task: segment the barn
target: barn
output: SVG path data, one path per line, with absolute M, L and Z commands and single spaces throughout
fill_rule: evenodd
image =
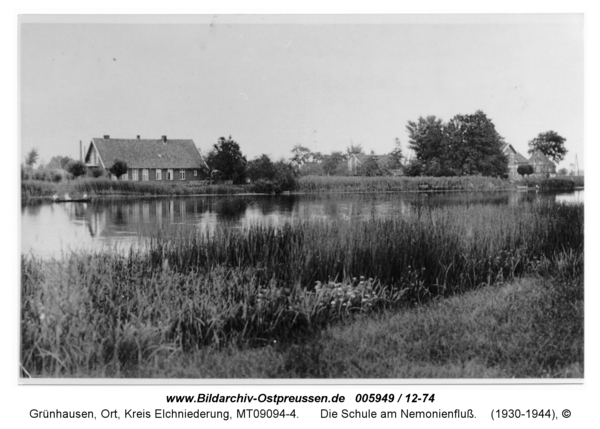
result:
M 517 170 L 519 166 L 524 165 L 530 164 L 530 161 L 514 149 L 513 145 L 506 143 L 503 149 L 503 154 L 508 158 L 508 163 L 509 177 L 512 179 L 518 179 L 519 177 Z
M 166 135 L 159 139 L 141 139 L 139 135 L 134 139 L 112 138 L 108 135 L 104 135 L 103 138 L 93 138 L 85 152 L 84 162 L 89 170 L 99 169 L 108 171 L 117 159 L 123 161 L 128 165 L 127 173 L 121 176 L 120 180 L 138 181 L 194 181 L 205 180 L 204 173 L 208 168 L 205 161 L 192 139 L 168 139 Z
M 530 156 L 529 162 L 534 168 L 534 174 L 538 175 L 547 176 L 552 176 L 552 177 L 556 175 L 556 165 L 548 157 L 544 155 L 541 151 L 537 150 Z

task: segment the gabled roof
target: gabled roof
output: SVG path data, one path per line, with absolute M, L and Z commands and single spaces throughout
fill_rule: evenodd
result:
M 554 165 L 554 162 L 552 161 L 546 156 L 541 152 L 538 150 L 531 155 L 529 161 L 538 164 L 543 164 Z
M 502 152 L 505 154 L 510 154 L 510 153 L 514 154 L 514 158 L 516 163 L 520 163 L 527 164 L 530 162 L 525 157 L 515 150 L 513 146 L 512 145 L 507 143 L 503 148 Z
M 110 168 L 116 159 L 125 161 L 129 168 L 199 168 L 205 165 L 205 161 L 194 143 L 192 139 L 169 139 L 165 142 L 161 139 L 137 139 L 93 138 L 91 144 L 96 147 L 105 168 Z

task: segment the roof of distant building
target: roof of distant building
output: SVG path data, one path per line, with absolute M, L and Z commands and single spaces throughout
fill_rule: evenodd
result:
M 111 167 L 116 159 L 126 162 L 129 168 L 199 168 L 206 165 L 204 159 L 192 139 L 165 139 L 131 139 L 109 138 L 92 138 L 92 144 L 96 147 L 106 169 Z

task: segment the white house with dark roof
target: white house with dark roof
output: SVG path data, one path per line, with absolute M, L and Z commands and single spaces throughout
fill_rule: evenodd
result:
M 84 161 L 88 169 L 98 169 L 109 170 L 116 160 L 124 161 L 128 168 L 127 174 L 121 176 L 121 180 L 142 181 L 190 181 L 205 180 L 200 170 L 207 169 L 207 164 L 192 139 L 167 139 L 166 135 L 159 139 L 141 139 L 139 135 L 134 139 L 111 138 L 107 134 L 101 138 L 93 138 L 90 143 L 85 153 Z

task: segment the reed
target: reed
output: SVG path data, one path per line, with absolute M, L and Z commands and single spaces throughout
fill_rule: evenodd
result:
M 298 189 L 302 192 L 395 192 L 422 191 L 455 191 L 459 190 L 466 191 L 498 189 L 512 189 L 511 184 L 506 180 L 496 178 L 477 176 L 455 177 L 395 177 L 383 176 L 379 177 L 345 176 L 304 176 L 298 179 Z
M 558 176 L 560 177 L 548 178 L 542 178 L 536 177 L 524 178 L 518 181 L 517 185 L 521 186 L 536 187 L 543 191 L 549 191 L 553 190 L 560 191 L 571 191 L 577 188 L 584 188 L 584 176 Z
M 208 185 L 201 183 L 188 182 L 182 183 L 156 182 L 146 182 L 118 181 L 106 179 L 93 179 L 87 178 L 67 183 L 65 190 L 71 192 L 75 192 L 99 195 L 169 195 L 230 194 L 240 193 L 244 192 L 244 186 L 218 184 Z

